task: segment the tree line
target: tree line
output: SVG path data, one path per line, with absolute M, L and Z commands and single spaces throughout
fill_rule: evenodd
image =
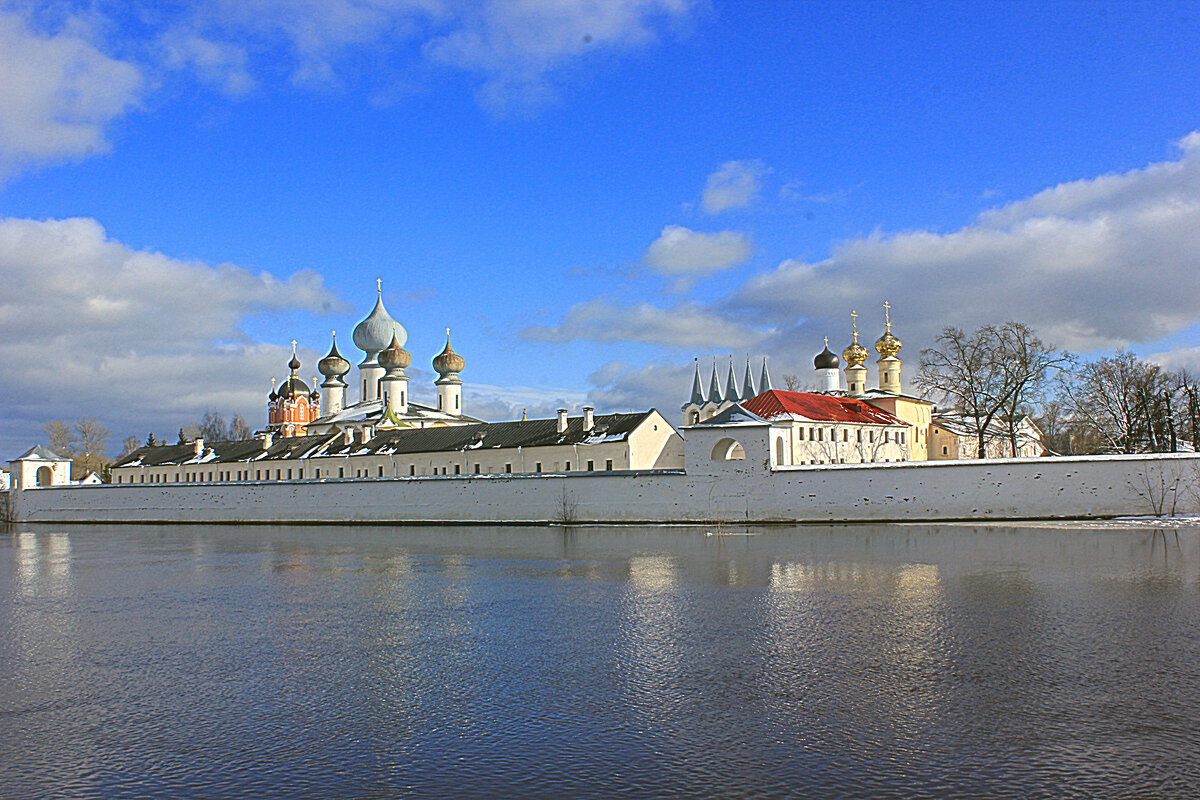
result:
M 202 438 L 206 443 L 244 440 L 252 438 L 253 430 L 240 414 L 234 414 L 227 423 L 223 415 L 216 410 L 208 410 L 199 422 L 186 425 L 179 429 L 176 444 L 185 444 Z M 143 442 L 134 435 L 123 440 L 122 457 L 142 446 Z M 156 437 L 151 431 L 145 440 L 144 446 L 156 446 L 168 443 Z
M 1001 430 L 1017 453 L 1020 422 L 1029 415 L 1043 432 L 1043 445 L 1056 454 L 1171 452 L 1181 449 L 1200 449 L 1200 378 L 1186 369 L 1171 371 L 1124 350 L 1088 362 L 1041 339 L 1031 327 L 1011 320 L 998 325 L 984 325 L 969 334 L 953 326 L 944 328 L 933 346 L 921 351 L 919 368 L 914 382 L 924 397 L 934 399 L 958 412 L 975 435 L 978 457 L 987 457 L 987 440 Z

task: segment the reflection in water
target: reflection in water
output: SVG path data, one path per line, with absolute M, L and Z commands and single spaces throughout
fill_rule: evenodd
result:
M 18 797 L 631 797 L 1198 796 L 1200 784 L 1200 536 L 1194 528 L 1155 529 L 1127 527 L 813 526 L 716 539 L 686 527 L 601 529 L 122 526 L 20 529 L 0 540 L 0 793 Z

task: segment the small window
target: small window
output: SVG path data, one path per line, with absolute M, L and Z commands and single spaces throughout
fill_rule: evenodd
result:
M 345 476 L 345 470 L 343 467 L 339 467 L 339 478 L 344 478 Z
M 848 430 L 843 429 L 842 433 L 843 433 L 842 441 L 844 442 L 848 442 Z
M 474 466 L 474 473 L 476 474 L 480 474 L 481 472 L 481 466 L 478 462 Z
M 281 469 L 277 469 L 276 472 L 276 480 L 280 480 L 281 478 Z
M 857 442 L 860 443 L 862 442 L 862 430 L 858 429 L 856 433 L 857 438 Z
M 592 460 L 588 460 L 587 463 L 587 471 L 594 471 L 595 467 L 594 466 L 594 461 Z
M 512 467 L 511 463 L 506 463 L 505 466 L 505 473 L 512 473 Z
M 410 476 L 415 476 L 415 465 L 410 464 L 409 473 Z
M 817 433 L 818 435 L 818 441 L 823 441 L 823 429 L 818 429 Z
M 948 447 L 943 445 L 942 450 L 942 454 L 947 456 L 948 452 Z
M 438 400 L 438 411 L 443 410 L 443 397 L 440 393 L 437 398 Z
M 542 472 L 542 462 L 535 462 L 535 472 L 539 473 Z
M 289 480 L 292 479 L 293 475 L 293 470 L 289 468 L 287 476 Z
M 460 398 L 457 396 L 455 396 L 455 411 L 459 410 L 460 406 Z
M 454 474 L 457 474 L 455 475 L 461 474 L 461 465 L 456 464 L 454 468 Z
M 613 469 L 613 462 L 611 459 L 607 459 L 606 462 L 606 471 L 612 471 Z
M 572 470 L 572 466 L 570 461 L 566 461 L 568 462 L 564 462 L 564 471 L 570 471 Z
M 870 431 L 869 434 L 869 443 L 874 443 L 875 440 L 874 431 Z

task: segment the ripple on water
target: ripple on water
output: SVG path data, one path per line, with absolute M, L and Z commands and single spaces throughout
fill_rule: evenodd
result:
M 778 532 L 715 545 L 687 530 L 590 531 L 569 536 L 535 530 L 120 528 L 58 532 L 52 547 L 31 533 L 0 542 L 0 796 L 82 798 L 565 797 L 1200 797 L 1200 597 L 1194 536 L 1167 550 L 1148 532 L 1109 527 L 1084 530 L 854 527 Z

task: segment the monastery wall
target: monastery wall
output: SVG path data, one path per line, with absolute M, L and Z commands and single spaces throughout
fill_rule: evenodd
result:
M 49 487 L 13 492 L 18 519 L 30 522 L 494 523 L 591 522 L 827 522 L 1079 518 L 1200 512 L 1200 455 L 1169 455 L 909 463 L 767 468 L 765 441 L 759 448 L 751 444 L 744 460 L 689 463 L 689 473 L 677 471 L 338 479 L 220 484 L 151 484 Z

